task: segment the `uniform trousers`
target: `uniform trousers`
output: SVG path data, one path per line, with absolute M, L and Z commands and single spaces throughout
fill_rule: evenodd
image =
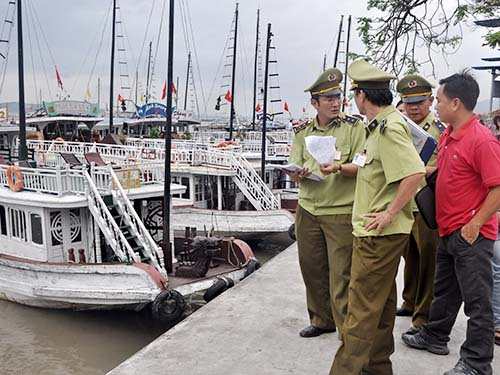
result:
M 467 323 L 466 339 L 460 348 L 460 356 L 467 364 L 475 369 L 482 375 L 492 375 L 491 362 L 493 357 L 494 331 L 492 304 L 492 270 L 493 240 L 487 239 L 480 234 L 477 240 L 471 245 L 462 238 L 459 229 L 448 236 L 442 237 L 438 247 L 434 291 L 434 298 L 431 306 L 428 323 L 423 326 L 422 335 L 430 341 L 441 343 L 447 343 L 460 308 L 463 301 L 465 315 L 470 318 Z
M 375 374 L 388 375 L 393 373 L 390 357 L 394 350 L 393 328 L 395 319 L 397 296 L 395 279 L 402 254 L 408 243 L 409 234 L 394 234 L 385 236 L 355 237 L 354 241 L 351 274 L 348 301 L 348 311 L 342 331 L 342 343 L 337 352 L 329 375 L 358 375 L 363 368 Z
M 408 246 L 403 255 L 405 260 L 404 275 L 403 304 L 402 306 L 405 310 L 413 312 L 412 322 L 414 326 L 420 327 L 427 322 L 429 310 L 432 300 L 437 247 L 439 240 L 439 236 L 436 230 L 429 229 L 419 212 L 414 212 L 415 221 L 413 225 Z
M 332 329 L 337 326 L 340 331 L 347 311 L 347 298 L 350 275 L 353 239 L 352 230 L 351 214 L 322 215 L 316 216 L 311 214 L 299 205 L 297 208 L 295 225 L 300 267 L 306 290 L 307 307 L 310 319 L 310 324 L 315 327 L 327 329 Z

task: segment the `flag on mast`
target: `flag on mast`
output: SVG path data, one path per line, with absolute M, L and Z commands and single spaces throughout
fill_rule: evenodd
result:
M 232 102 L 232 97 L 230 91 L 231 90 L 228 90 L 224 97 L 228 102 Z
M 57 67 L 55 67 L 56 77 L 58 85 L 58 86 L 62 91 L 63 89 L 63 84 L 59 73 Z
M 288 104 L 286 101 L 284 104 L 284 111 L 289 112 L 289 109 Z
M 260 112 L 261 108 L 259 103 L 258 102 L 255 108 L 255 112 Z

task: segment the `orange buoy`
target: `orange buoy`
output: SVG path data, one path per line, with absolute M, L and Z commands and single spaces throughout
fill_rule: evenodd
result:
M 7 170 L 7 181 L 10 188 L 15 192 L 19 192 L 23 187 L 23 178 L 20 170 L 19 167 L 15 166 L 10 166 Z M 16 177 L 17 181 L 18 182 L 14 183 L 14 176 Z

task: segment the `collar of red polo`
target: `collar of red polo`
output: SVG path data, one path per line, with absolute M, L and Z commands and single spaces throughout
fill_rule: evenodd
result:
M 450 133 L 450 137 L 457 141 L 463 138 L 465 134 L 474 122 L 476 122 L 478 118 L 478 115 L 474 114 L 473 114 L 468 121 L 464 123 L 457 131 L 452 133 L 452 125 L 448 126 L 447 131 L 448 129 Z

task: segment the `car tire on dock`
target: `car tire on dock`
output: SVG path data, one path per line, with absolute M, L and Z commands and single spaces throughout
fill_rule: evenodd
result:
M 296 241 L 295 228 L 295 223 L 294 223 L 292 224 L 291 224 L 288 230 L 288 234 L 291 239 L 295 241 Z
M 165 290 L 160 293 L 155 299 L 152 304 L 152 311 L 154 318 L 162 322 L 175 322 L 181 317 L 184 312 L 186 308 L 186 303 L 184 298 L 181 293 L 177 291 L 172 289 L 173 290 Z

